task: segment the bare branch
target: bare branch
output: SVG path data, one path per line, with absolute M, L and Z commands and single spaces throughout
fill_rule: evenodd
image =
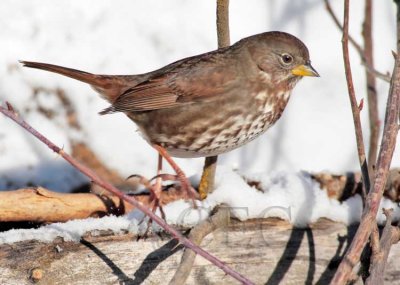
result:
M 217 28 L 218 44 L 218 48 L 221 48 L 226 47 L 230 45 L 230 41 L 229 20 L 229 0 L 217 0 Z
M 392 217 L 393 209 L 382 209 L 386 217 L 386 222 L 379 245 L 379 251 L 374 253 L 372 257 L 370 269 L 370 275 L 366 282 L 367 285 L 380 284 L 384 284 L 384 275 L 388 257 L 392 245 L 399 241 L 399 228 L 392 226 Z
M 334 12 L 330 4 L 329 0 L 324 0 L 325 4 L 325 6 L 332 19 L 338 28 L 343 34 L 343 30 L 344 28 L 340 22 L 338 18 Z M 360 55 L 364 63 L 365 60 L 364 55 L 364 51 L 362 47 L 350 36 L 348 36 L 348 38 L 350 42 Z
M 384 81 L 389 82 L 391 77 L 390 74 L 387 74 L 377 71 L 372 67 L 367 64 L 365 55 L 364 50 L 361 45 L 356 42 L 354 38 L 349 35 L 349 41 L 353 46 L 356 50 L 360 56 L 362 64 L 363 65 L 367 68 L 369 72 L 376 76 L 378 78 Z M 343 33 L 343 27 L 338 18 L 334 12 L 330 4 L 329 0 L 324 0 L 326 9 L 329 14 L 336 25 L 341 32 Z
M 380 128 L 380 122 L 378 110 L 378 105 L 376 85 L 376 78 L 374 74 L 370 72 L 370 69 L 374 69 L 373 44 L 372 28 L 373 24 L 372 6 L 373 6 L 372 0 L 365 0 L 364 17 L 364 21 L 362 27 L 362 32 L 364 48 L 364 59 L 363 64 L 365 68 L 366 85 L 368 104 L 369 126 L 370 132 L 368 156 L 369 176 L 371 183 L 373 183 L 374 177 L 374 168 L 376 163 Z M 376 224 L 371 234 L 370 243 L 373 254 L 379 251 L 379 232 Z M 368 272 L 370 265 L 370 258 L 371 251 L 368 251 L 368 258 L 361 258 L 361 272 Z
M 379 134 L 380 128 L 380 123 L 378 111 L 378 107 L 376 85 L 376 81 L 375 77 L 373 73 L 369 72 L 369 68 L 374 70 L 373 44 L 372 33 L 372 25 L 373 21 L 372 12 L 372 0 L 365 0 L 365 8 L 363 28 L 362 32 L 364 44 L 364 52 L 365 64 L 368 68 L 365 69 L 366 75 L 366 81 L 368 104 L 369 121 L 370 129 L 370 137 L 368 158 L 369 172 L 371 176 L 371 180 L 373 180 L 373 170 L 376 163 L 377 155 Z
M 383 135 L 377 163 L 373 188 L 368 195 L 365 208 L 364 208 L 361 221 L 355 236 L 345 256 L 336 272 L 331 284 L 344 284 L 348 279 L 355 264 L 359 261 L 361 253 L 365 246 L 373 228 L 376 222 L 375 218 L 378 210 L 386 180 L 388 176 L 390 165 L 395 147 L 398 130 L 398 119 L 400 108 L 400 60 L 396 57 L 395 65 L 391 82 L 386 110 L 385 121 Z M 399 32 L 400 30 L 400 8 L 398 2 L 397 11 L 397 26 Z M 345 9 L 348 19 L 348 0 L 346 0 Z M 400 43 L 398 40 L 398 52 L 400 49 Z
M 200 246 L 202 239 L 212 232 L 219 228 L 227 226 L 230 220 L 230 216 L 229 209 L 223 206 L 219 206 L 211 217 L 194 227 L 191 231 L 188 238 L 196 244 Z M 182 256 L 180 265 L 174 275 L 169 284 L 185 284 L 186 281 L 191 271 L 196 255 L 196 253 L 189 249 L 185 249 L 185 251 Z
M 217 32 L 218 42 L 218 48 L 226 47 L 230 45 L 229 17 L 229 0 L 217 0 L 216 17 Z M 207 195 L 213 191 L 218 156 L 211 156 L 205 158 L 205 162 L 201 179 L 199 186 L 199 193 L 201 199 L 206 199 Z
M 372 256 L 376 255 L 380 252 L 379 235 L 379 229 L 377 224 L 376 222 L 372 230 L 371 235 L 371 242 L 370 240 L 372 252 Z
M 367 72 L 373 75 L 377 78 L 389 83 L 390 83 L 391 77 L 389 72 L 385 73 L 380 72 L 363 62 L 362 65 L 366 68 Z
M 352 110 L 357 146 L 360 167 L 361 169 L 365 192 L 367 192 L 370 188 L 370 181 L 367 164 L 361 122 L 360 115 L 360 111 L 356 97 L 353 82 L 350 62 L 348 45 L 349 35 L 348 26 L 349 28 L 349 0 L 345 0 L 344 22 L 343 29 L 342 48 L 343 46 L 343 55 L 346 77 L 349 96 L 350 101 Z
M 48 223 L 57 222 L 64 222 L 74 219 L 84 219 L 90 217 L 97 217 L 107 215 L 123 215 L 132 211 L 135 208 L 130 204 L 113 195 L 103 195 L 99 192 L 106 192 L 100 187 L 91 193 L 60 193 L 51 191 L 41 187 L 35 188 L 24 188 L 13 191 L 4 191 L 0 192 L 0 222 L 19 222 L 23 221 Z M 160 201 L 163 205 L 176 200 L 184 198 L 185 193 L 169 187 L 169 191 L 162 191 Z M 139 194 L 134 197 L 143 205 L 149 208 L 152 202 L 150 195 L 146 194 Z M 57 209 L 57 211 L 49 211 L 49 209 Z M 97 191 L 98 194 L 92 193 Z
M 144 213 L 166 231 L 171 234 L 173 238 L 179 240 L 180 243 L 189 248 L 209 261 L 221 269 L 226 273 L 244 284 L 253 284 L 252 282 L 226 265 L 220 260 L 196 245 L 191 241 L 185 237 L 178 231 L 166 223 L 165 221 L 139 202 L 133 197 L 127 195 L 122 192 L 109 183 L 103 180 L 95 174 L 92 170 L 81 164 L 45 137 L 16 114 L 10 104 L 7 102 L 8 110 L 0 105 L 0 112 L 11 119 L 25 129 L 42 142 L 46 144 L 49 148 L 64 158 L 69 163 L 93 181 L 93 182 L 119 198 L 131 204 Z

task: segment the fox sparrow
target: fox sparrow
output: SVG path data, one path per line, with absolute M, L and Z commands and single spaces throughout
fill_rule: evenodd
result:
M 268 32 L 244 38 L 231 46 L 177 61 L 157 70 L 147 73 L 135 75 L 98 75 L 64 67 L 43 63 L 23 61 L 24 66 L 55 72 L 89 84 L 112 105 L 99 113 L 103 115 L 123 111 L 138 127 L 144 137 L 175 170 L 183 188 L 189 195 L 191 187 L 186 177 L 169 155 L 180 157 L 207 157 L 221 154 L 241 146 L 262 134 L 279 119 L 288 101 L 292 89 L 303 76 L 319 76 L 311 65 L 307 47 L 297 38 L 285 32 Z M 161 186 L 159 179 L 152 192 L 156 198 L 153 212 L 158 204 Z M 158 171 L 162 168 L 160 157 Z
M 55 72 L 88 83 L 104 98 L 112 105 L 99 113 L 103 115 L 123 111 L 139 128 L 144 137 L 150 144 L 160 146 L 173 156 L 180 157 L 203 157 L 221 154 L 241 146 L 262 134 L 279 119 L 288 101 L 291 91 L 302 76 L 319 76 L 317 72 L 312 68 L 307 47 L 298 39 L 292 35 L 282 32 L 267 32 L 245 38 L 229 47 L 183 59 L 151 72 L 137 75 L 98 75 L 59 66 L 42 63 L 22 61 L 25 66 Z

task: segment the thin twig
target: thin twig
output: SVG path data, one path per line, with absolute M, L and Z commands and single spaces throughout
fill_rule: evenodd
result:
M 229 16 L 229 0 L 217 0 L 216 3 L 217 4 L 216 11 L 216 24 L 217 28 L 218 48 L 228 47 L 230 44 Z M 218 156 L 211 156 L 205 158 L 205 162 L 201 179 L 199 186 L 199 193 L 201 199 L 205 199 L 210 192 L 211 194 L 214 189 L 216 168 L 217 164 Z
M 325 4 L 325 6 L 332 19 L 338 28 L 343 32 L 344 27 L 343 27 L 338 18 L 334 12 L 330 4 L 329 0 L 324 0 Z M 364 51 L 362 47 L 355 41 L 353 37 L 349 36 L 348 38 L 350 42 L 360 55 L 362 57 L 363 63 L 365 60 L 364 55 Z
M 354 124 L 355 126 L 355 131 L 357 146 L 359 160 L 363 181 L 364 192 L 368 192 L 370 188 L 370 181 L 367 163 L 361 123 L 360 114 L 360 109 L 356 97 L 353 83 L 351 67 L 349 55 L 348 43 L 349 37 L 349 0 L 345 0 L 344 18 L 343 33 L 342 43 L 344 64 L 348 90 L 352 111 Z
M 349 40 L 360 56 L 362 64 L 363 65 L 367 68 L 367 70 L 378 78 L 386 82 L 390 82 L 391 75 L 387 74 L 377 71 L 372 67 L 367 65 L 365 58 L 364 50 L 361 46 L 361 45 L 356 42 L 354 38 L 349 35 Z M 337 27 L 343 34 L 343 27 L 338 18 L 334 12 L 330 4 L 329 0 L 324 0 L 326 9 L 329 14 Z
M 373 180 L 374 167 L 376 163 L 377 155 L 379 134 L 380 128 L 380 123 L 378 111 L 378 107 L 376 85 L 376 79 L 373 73 L 370 73 L 368 68 L 365 69 L 366 75 L 366 81 L 368 104 L 370 132 L 369 151 L 368 156 L 368 160 L 369 170 L 371 181 Z M 372 0 L 365 0 L 365 8 L 363 28 L 362 32 L 364 44 L 364 50 L 365 66 L 369 67 L 370 69 L 374 70 L 373 44 L 372 31 L 373 20 L 372 13 Z
M 365 249 L 362 254 L 360 259 L 361 263 L 360 265 L 361 267 L 358 273 L 360 274 L 365 283 L 366 279 L 370 276 L 371 263 L 373 258 L 379 254 L 380 250 L 380 235 L 378 225 L 376 221 L 371 232 L 371 234 L 369 244 L 370 246 Z
M 218 44 L 218 48 L 221 48 L 226 47 L 230 45 L 230 40 L 229 19 L 229 0 L 217 0 L 217 28 Z
M 370 70 L 374 70 L 373 43 L 372 26 L 373 28 L 373 5 L 372 0 L 365 0 L 364 15 L 364 21 L 362 27 L 362 33 L 364 48 L 364 62 L 366 81 L 366 86 L 368 103 L 369 125 L 370 133 L 368 157 L 369 175 L 371 183 L 373 183 L 374 175 L 374 168 L 376 163 L 380 128 L 380 122 L 378 110 L 378 105 L 375 74 L 371 73 Z M 371 233 L 370 241 L 371 249 L 366 251 L 368 258 L 361 258 L 361 272 L 365 273 L 369 272 L 371 255 L 374 256 L 379 250 L 379 233 L 377 223 Z
M 195 226 L 190 232 L 189 237 L 195 244 L 200 245 L 204 237 L 219 228 L 225 227 L 229 224 L 230 216 L 229 208 L 224 206 L 220 206 L 215 209 L 215 213 L 210 217 L 206 220 Z M 193 266 L 194 261 L 196 256 L 196 252 L 186 248 L 182 256 L 180 264 L 169 284 L 185 284 Z
M 385 73 L 380 72 L 363 62 L 362 64 L 366 69 L 367 72 L 373 75 L 377 78 L 382 80 L 388 83 L 390 83 L 391 77 L 389 72 Z
M 379 237 L 379 231 L 378 224 L 376 223 L 373 228 L 371 234 L 371 242 L 370 240 L 371 246 L 372 256 L 376 255 L 378 254 L 380 250 Z
M 182 244 L 186 247 L 191 249 L 221 269 L 226 273 L 244 284 L 254 284 L 249 280 L 226 265 L 220 260 L 196 245 L 193 242 L 186 238 L 179 232 L 165 222 L 165 221 L 139 202 L 133 197 L 125 194 L 109 183 L 103 180 L 95 174 L 92 170 L 81 164 L 45 137 L 21 118 L 18 114 L 13 111 L 14 109 L 7 102 L 8 109 L 0 106 L 0 112 L 14 121 L 29 132 L 38 139 L 45 144 L 52 150 L 64 158 L 69 163 L 89 178 L 90 178 L 92 182 L 98 185 L 123 200 L 131 204 L 151 218 L 155 222 L 160 225 L 163 229 L 169 233 Z
M 372 190 L 368 195 L 365 208 L 364 208 L 360 224 L 348 251 L 340 264 L 332 281 L 331 284 L 345 284 L 348 279 L 355 264 L 359 261 L 361 253 L 365 246 L 376 222 L 376 216 L 382 196 L 383 190 L 385 186 L 385 182 L 388 176 L 389 169 L 396 144 L 396 140 L 399 128 L 398 125 L 398 119 L 400 108 L 400 59 L 396 58 L 388 99 L 386 110 L 384 128 L 377 164 L 374 183 Z M 397 27 L 400 36 L 400 8 L 397 1 Z M 398 40 L 397 53 L 399 53 L 400 47 L 400 43 Z M 348 0 L 346 5 L 348 10 Z

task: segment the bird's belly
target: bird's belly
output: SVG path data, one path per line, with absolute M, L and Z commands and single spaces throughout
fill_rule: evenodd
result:
M 131 114 L 131 119 L 136 122 L 145 138 L 150 144 L 156 144 L 165 148 L 171 156 L 188 158 L 213 156 L 224 153 L 239 147 L 257 138 L 278 120 L 286 104 L 288 96 L 284 96 L 284 100 L 271 103 L 257 104 L 256 100 L 240 103 L 242 104 L 234 106 L 228 104 L 224 104 L 212 106 L 191 105 L 189 110 L 162 110 L 153 112 L 150 117 L 147 113 L 139 114 Z
M 270 112 L 265 114 L 254 116 L 255 115 L 240 116 L 235 118 L 231 118 L 223 122 L 211 124 L 205 129 L 200 129 L 195 125 L 186 127 L 192 131 L 183 132 L 173 135 L 160 135 L 156 143 L 162 146 L 173 156 L 187 158 L 212 156 L 221 154 L 230 151 L 243 145 L 255 139 L 268 129 L 278 119 Z M 196 129 L 201 131 L 197 135 L 194 133 Z
M 213 156 L 228 152 L 241 146 L 253 140 L 259 136 L 268 129 L 269 125 L 265 128 L 256 128 L 248 129 L 246 133 L 245 128 L 237 134 L 230 133 L 229 131 L 223 132 L 219 135 L 213 136 L 206 132 L 202 137 L 197 140 L 192 144 L 188 146 L 178 148 L 174 146 L 165 145 L 166 149 L 172 156 L 177 157 L 187 158 L 202 157 Z

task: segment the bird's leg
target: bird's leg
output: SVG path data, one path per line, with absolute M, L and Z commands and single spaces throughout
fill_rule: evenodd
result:
M 176 174 L 177 180 L 180 182 L 182 190 L 186 192 L 187 194 L 192 200 L 198 196 L 198 193 L 192 188 L 190 183 L 188 179 L 184 173 L 164 148 L 158 145 L 153 145 L 153 149 L 154 147 L 162 157 L 168 162 L 175 172 Z M 157 179 L 159 178 L 161 177 L 157 177 Z
M 152 190 L 155 197 L 159 199 L 161 198 L 162 188 L 162 178 L 158 176 L 161 174 L 162 168 L 162 157 L 159 153 L 158 155 L 157 172 L 157 177 Z
M 152 207 L 152 211 L 154 214 L 158 207 L 160 210 L 161 216 L 165 221 L 165 213 L 163 209 L 161 204 L 162 184 L 162 177 L 160 177 L 162 170 L 162 163 L 163 157 L 159 154 L 158 153 L 157 174 L 157 175 L 155 183 L 149 187 L 150 195 L 150 205 L 153 204 Z M 152 223 L 152 219 L 149 219 L 146 230 L 143 237 L 147 237 L 148 232 Z
M 153 202 L 153 206 L 152 211 L 155 212 L 158 206 L 160 209 L 161 214 L 163 218 L 164 219 L 165 219 L 165 215 L 162 208 L 161 204 L 162 184 L 162 178 L 160 177 L 162 170 L 162 163 L 163 157 L 159 154 L 158 153 L 157 173 L 157 177 L 155 183 L 149 188 L 151 193 L 151 198 L 149 199 Z
M 161 203 L 162 185 L 162 179 L 161 175 L 162 167 L 162 157 L 159 153 L 158 156 L 157 171 L 157 175 L 155 179 L 155 183 L 153 185 L 150 181 L 154 179 L 149 180 L 146 178 L 140 175 L 131 175 L 126 179 L 137 178 L 139 179 L 139 183 L 143 185 L 149 190 L 150 194 L 149 203 L 149 207 L 151 207 L 152 212 L 155 213 L 158 207 L 160 210 L 161 216 L 165 221 L 165 214 L 162 207 Z M 146 236 L 149 230 L 152 220 L 150 219 L 146 230 L 144 236 Z M 140 221 L 143 222 L 144 220 Z
M 150 181 L 154 179 L 149 180 L 142 176 L 136 175 L 132 175 L 127 178 L 140 178 L 139 182 L 145 186 L 150 192 L 150 201 L 149 205 L 153 213 L 155 213 L 158 207 L 159 208 L 161 216 L 165 221 L 165 213 L 163 209 L 161 204 L 162 184 L 163 179 L 161 175 L 162 167 L 162 156 L 158 153 L 157 174 L 154 185 Z M 149 219 L 145 232 L 142 237 L 146 237 L 152 224 L 152 219 Z M 141 223 L 146 219 L 145 218 L 139 223 Z

